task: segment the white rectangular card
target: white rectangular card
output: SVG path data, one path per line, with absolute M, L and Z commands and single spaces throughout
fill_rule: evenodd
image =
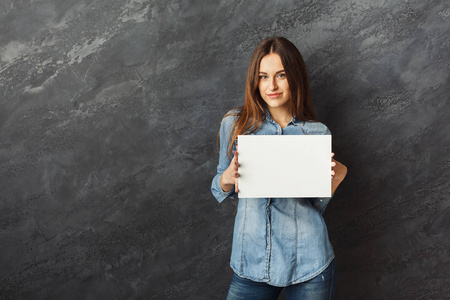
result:
M 331 197 L 331 135 L 238 135 L 239 187 L 239 198 L 279 198 L 302 197 Z

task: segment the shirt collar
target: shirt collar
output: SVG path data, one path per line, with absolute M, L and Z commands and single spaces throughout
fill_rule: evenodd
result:
M 271 116 L 270 112 L 266 106 L 265 108 L 266 120 L 272 123 L 276 123 Z M 299 125 L 302 121 L 297 120 L 295 115 L 288 124 L 288 125 L 292 124 L 293 125 Z

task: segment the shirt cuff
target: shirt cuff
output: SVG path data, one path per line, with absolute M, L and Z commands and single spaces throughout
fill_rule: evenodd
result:
M 223 191 L 220 185 L 220 178 L 222 174 L 217 174 L 214 178 L 212 182 L 211 189 L 212 193 L 219 203 L 220 203 L 228 197 L 233 198 L 235 198 L 235 191 L 234 187 L 228 192 Z
M 330 197 L 326 197 L 318 198 L 317 199 L 314 204 L 314 207 L 319 210 L 321 214 L 323 214 L 330 201 L 334 194 Z

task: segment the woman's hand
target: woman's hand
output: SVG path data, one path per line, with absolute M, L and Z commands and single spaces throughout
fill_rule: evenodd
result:
M 334 155 L 334 153 L 333 152 L 331 156 L 332 158 L 332 164 L 331 162 L 332 168 L 331 174 L 332 182 L 332 193 L 333 195 L 335 191 L 339 185 L 343 180 L 345 177 L 347 173 L 347 167 L 341 163 L 333 159 Z
M 235 188 L 235 192 L 238 193 L 238 175 L 239 177 L 238 170 L 238 165 L 239 167 L 238 158 L 238 153 L 236 149 L 235 151 L 233 151 L 234 156 L 230 163 L 229 167 L 224 171 L 220 179 L 220 185 L 223 191 L 227 192 L 231 191 L 233 187 Z M 236 148 L 237 150 L 237 145 Z

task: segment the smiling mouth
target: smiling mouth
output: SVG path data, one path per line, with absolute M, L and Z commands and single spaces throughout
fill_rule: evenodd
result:
M 277 98 L 283 94 L 281 93 L 274 93 L 270 94 L 266 94 L 271 98 Z

